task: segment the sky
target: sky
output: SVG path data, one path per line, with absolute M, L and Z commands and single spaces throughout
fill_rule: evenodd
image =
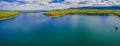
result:
M 73 8 L 80 7 L 93 6 L 91 7 L 102 6 L 120 6 L 120 0 L 0 0 L 0 10 L 47 10 L 62 9 Z

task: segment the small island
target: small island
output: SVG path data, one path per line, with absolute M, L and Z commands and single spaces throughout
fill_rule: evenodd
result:
M 90 9 L 86 10 L 74 9 L 68 9 L 64 10 L 53 10 L 45 12 L 44 11 L 44 15 L 48 15 L 52 17 L 53 18 L 54 18 L 66 15 L 71 14 L 76 14 L 89 15 L 108 15 L 113 14 L 119 16 L 120 16 L 120 10 L 96 10 Z
M 5 20 L 13 18 L 20 14 L 19 12 L 15 12 L 11 11 L 12 12 L 8 11 L 10 12 L 5 11 L 3 12 L 4 11 L 0 12 L 0 21 L 3 20 Z

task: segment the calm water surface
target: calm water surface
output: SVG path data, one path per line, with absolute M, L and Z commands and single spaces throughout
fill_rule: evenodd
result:
M 43 12 L 39 12 L 41 13 L 33 13 L 25 14 L 21 14 L 15 18 L 10 20 L 4 21 L 0 21 L 0 45 L 3 46 L 119 46 L 120 40 L 120 19 L 119 17 L 111 16 L 89 16 L 71 15 L 67 15 L 62 17 L 56 18 L 51 18 L 48 16 L 43 15 Z M 115 30 L 115 28 L 117 25 L 119 29 L 117 30 Z

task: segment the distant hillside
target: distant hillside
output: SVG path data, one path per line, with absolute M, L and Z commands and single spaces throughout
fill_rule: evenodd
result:
M 120 10 L 120 6 L 108 6 L 106 7 L 85 7 L 73 8 L 70 9 L 94 9 L 107 10 Z

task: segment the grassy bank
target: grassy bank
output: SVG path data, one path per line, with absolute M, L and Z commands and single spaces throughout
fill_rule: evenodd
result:
M 120 10 L 116 10 L 111 13 L 113 14 L 120 17 Z
M 20 14 L 19 12 L 0 12 L 0 20 L 5 20 L 13 18 Z
M 54 18 L 61 16 L 63 16 L 69 14 L 76 14 L 89 15 L 108 15 L 113 14 L 119 16 L 120 16 L 120 11 L 118 10 L 113 10 L 115 11 L 111 10 L 92 10 L 94 9 L 90 10 L 85 10 L 73 9 L 68 9 L 66 10 L 53 10 L 43 13 L 46 15 L 48 15 Z

